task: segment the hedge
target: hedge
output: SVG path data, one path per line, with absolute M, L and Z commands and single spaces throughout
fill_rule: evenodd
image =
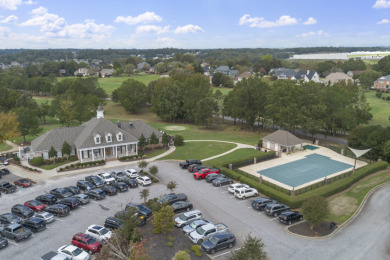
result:
M 265 153 L 266 152 L 259 152 L 260 155 L 253 157 L 255 156 L 249 156 L 246 158 L 242 158 L 238 160 L 231 161 L 227 164 L 221 165 L 224 167 L 228 168 L 228 164 L 232 164 L 232 168 L 234 168 L 243 167 L 254 163 L 254 158 L 256 158 L 256 163 L 274 158 L 275 156 L 275 152 L 273 151 Z
M 30 160 L 31 165 L 36 166 L 41 166 L 44 162 L 44 158 L 42 157 L 36 157 Z

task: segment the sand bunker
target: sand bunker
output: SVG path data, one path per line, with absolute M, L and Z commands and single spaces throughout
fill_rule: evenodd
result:
M 181 131 L 186 130 L 186 127 L 182 126 L 168 126 L 164 127 L 164 129 L 172 131 Z

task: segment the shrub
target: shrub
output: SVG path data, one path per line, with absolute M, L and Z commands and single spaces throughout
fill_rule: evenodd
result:
M 71 155 L 70 157 L 69 155 L 69 160 L 72 161 L 76 161 L 78 159 L 76 155 Z
M 63 170 L 63 168 L 60 168 L 59 171 L 62 172 Z
M 65 165 L 65 169 L 68 169 L 70 167 L 66 166 Z
M 21 159 L 17 156 L 14 156 L 13 159 L 14 161 L 19 162 L 20 160 Z
M 191 248 L 192 251 L 196 253 L 194 254 L 199 257 L 203 256 L 202 255 L 202 253 L 200 251 L 201 247 L 198 245 L 193 245 Z
M 70 167 L 74 167 L 74 164 L 70 164 Z
M 168 235 L 168 237 L 169 241 L 174 242 L 175 240 L 175 238 L 170 235 Z
M 35 166 L 41 166 L 44 162 L 44 158 L 42 157 L 36 157 L 32 159 L 31 159 L 30 163 Z
M 174 246 L 172 245 L 174 244 L 170 241 L 166 244 L 170 247 Z
M 184 140 L 183 136 L 179 135 L 175 135 L 175 140 L 174 142 L 175 146 L 180 146 L 184 145 Z

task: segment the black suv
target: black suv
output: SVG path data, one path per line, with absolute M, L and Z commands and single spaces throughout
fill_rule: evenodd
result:
M 72 192 L 72 195 L 80 194 L 80 191 L 78 187 L 74 186 L 67 186 L 69 187 L 65 187 L 64 189 L 70 192 L 71 194 Z
M 95 187 L 91 182 L 84 180 L 80 180 L 76 182 L 78 183 L 76 184 L 79 189 L 83 191 L 95 189 Z
M 85 177 L 85 180 L 90 182 L 91 183 L 96 187 L 99 188 L 104 186 L 104 182 L 100 177 L 92 175 Z
M 265 205 L 272 203 L 274 204 L 279 203 L 275 200 L 270 198 L 260 197 L 255 199 L 254 199 L 251 204 L 253 209 L 262 211 L 267 206 Z
M 22 222 L 22 220 L 18 217 L 10 213 L 0 214 L 0 224 L 8 225 L 11 224 L 21 224 Z
M 68 206 L 61 204 L 54 204 L 56 205 L 52 205 L 45 208 L 44 211 L 46 211 L 56 216 L 62 217 L 68 215 L 70 212 L 70 210 Z
M 117 195 L 118 191 L 117 189 L 110 185 L 107 185 L 102 188 L 102 189 L 105 193 L 105 194 L 110 196 Z
M 280 214 L 279 219 L 280 222 L 287 225 L 291 225 L 291 223 L 295 221 L 299 221 L 303 220 L 303 215 L 301 213 L 294 211 L 285 211 Z
M 7 194 L 12 193 L 16 191 L 16 186 L 11 184 L 8 182 L 0 182 L 0 191 L 5 193 Z
M 104 227 L 111 229 L 115 229 L 120 228 L 123 226 L 123 222 L 120 218 L 114 217 L 108 217 L 105 221 Z
M 270 203 L 272 204 L 268 204 L 265 208 L 265 212 L 267 215 L 276 217 L 283 212 L 286 211 L 290 210 L 290 207 L 284 204 L 276 204 Z
M 50 194 L 54 195 L 58 198 L 62 198 L 71 197 L 73 194 L 65 189 L 61 188 L 58 188 L 50 190 Z
M 234 245 L 236 241 L 235 237 L 232 233 L 228 232 L 221 232 L 223 233 L 218 233 L 213 235 L 207 240 L 203 242 L 202 243 L 201 247 L 205 252 L 209 254 L 213 254 L 217 251 L 221 250 L 225 248 L 232 248 Z
M 78 208 L 81 203 L 79 199 L 71 197 L 70 198 L 66 198 L 62 199 L 57 202 L 58 204 L 62 204 L 67 206 L 71 209 L 73 210 L 74 209 Z
M 189 165 L 193 164 L 197 164 L 201 165 L 202 164 L 200 160 L 190 159 L 188 159 L 184 162 L 180 162 L 179 165 L 182 169 L 186 169 L 190 166 Z
M 171 205 L 176 202 L 181 201 L 186 201 L 188 196 L 183 193 L 176 194 L 174 193 L 170 193 L 172 194 L 167 194 L 163 195 L 161 199 L 158 200 L 159 203 L 164 204 L 166 203 Z
M 136 180 L 134 179 L 127 178 L 125 181 L 122 181 L 130 188 L 134 188 L 138 187 L 138 184 Z
M 206 181 L 206 182 L 210 183 L 217 178 L 225 178 L 226 176 L 222 174 L 212 173 L 210 174 L 208 174 L 205 179 Z
M 192 164 L 187 167 L 188 171 L 192 173 L 195 172 L 201 168 L 199 167 L 203 167 L 206 168 L 206 167 L 199 164 Z
M 127 180 L 127 177 L 125 173 L 121 172 L 111 172 L 111 176 L 118 182 L 123 182 L 126 178 Z
M 43 203 L 48 205 L 52 205 L 52 204 L 56 203 L 57 199 L 57 197 L 55 195 L 51 194 L 43 194 L 45 195 L 41 195 L 35 198 L 35 200 L 37 200 Z
M 114 182 L 116 183 L 112 183 L 111 186 L 112 186 L 118 190 L 119 192 L 123 192 L 128 191 L 128 185 L 127 187 L 126 183 L 122 182 Z
M 23 226 L 28 228 L 29 229 L 34 232 L 38 232 L 42 231 L 46 229 L 46 221 L 40 218 L 34 217 L 23 221 L 22 224 Z
M 11 213 L 16 216 L 24 219 L 32 217 L 34 215 L 34 211 L 28 207 L 24 205 L 20 204 L 15 204 L 11 209 Z
M 128 203 L 126 206 L 126 210 L 131 209 L 136 209 L 138 213 L 143 215 L 147 217 L 148 218 L 152 216 L 152 210 L 141 204 L 129 203 Z
M 88 195 L 91 199 L 100 200 L 104 199 L 106 196 L 104 191 L 100 189 L 92 189 L 94 190 L 89 190 L 84 193 L 84 194 Z
M 136 217 L 138 222 L 137 225 L 140 227 L 146 224 L 147 219 L 145 215 L 138 213 L 136 210 L 128 208 L 125 210 L 116 212 L 114 216 L 116 218 L 121 220 L 127 218 L 128 214 L 133 214 L 133 217 Z M 131 211 L 132 210 L 134 211 Z

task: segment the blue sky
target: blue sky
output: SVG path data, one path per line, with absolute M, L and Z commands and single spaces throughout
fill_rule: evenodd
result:
M 309 0 L 195 0 L 171 0 L 167 1 L 157 0 L 140 1 L 128 0 L 112 0 L 108 1 L 94 0 L 63 1 L 53 0 L 0 0 L 0 49 L 9 48 L 35 48 L 39 49 L 50 48 L 163 48 L 167 47 L 188 48 L 276 48 L 322 46 L 390 46 L 390 0 L 329 0 L 325 1 Z

